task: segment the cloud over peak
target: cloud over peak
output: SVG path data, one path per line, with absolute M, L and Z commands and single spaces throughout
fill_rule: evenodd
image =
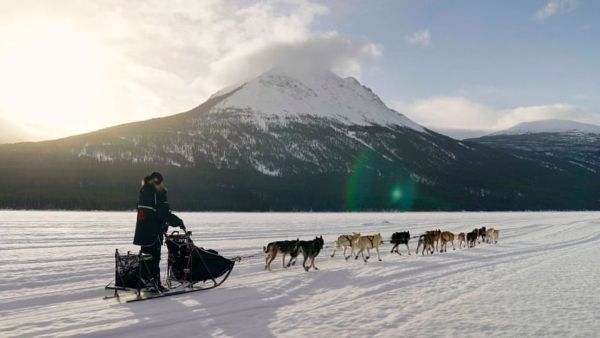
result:
M 59 60 L 71 50 L 86 48 L 94 58 L 77 58 L 86 61 L 84 69 L 93 70 L 97 76 L 85 76 L 86 84 L 71 81 L 70 85 L 83 94 L 90 93 L 83 104 L 66 110 L 64 104 L 74 101 L 67 96 L 44 103 L 43 112 L 37 107 L 25 109 L 23 103 L 0 96 L 0 109 L 4 109 L 5 117 L 25 123 L 38 121 L 52 129 L 60 128 L 67 121 L 73 132 L 82 132 L 129 121 L 161 116 L 190 109 L 223 87 L 245 80 L 275 66 L 311 67 L 328 69 L 342 76 L 360 77 L 364 63 L 381 55 L 382 47 L 365 40 L 356 40 L 343 36 L 336 31 L 316 32 L 312 25 L 317 18 L 327 15 L 330 11 L 324 4 L 307 0 L 269 0 L 253 2 L 231 0 L 217 1 L 184 0 L 173 2 L 156 1 L 94 1 L 37 2 L 31 7 L 13 5 L 0 12 L 0 21 L 7 24 L 0 27 L 0 45 L 0 49 L 19 50 L 11 44 L 11 38 L 23 32 L 43 32 L 58 21 L 66 37 L 77 36 L 63 41 L 65 46 L 55 59 Z M 66 61 L 58 64 L 41 53 L 27 53 L 25 49 L 21 54 L 31 55 L 32 62 L 44 69 L 56 69 L 56 73 L 74 73 Z M 0 70 L 17 68 L 8 60 L 0 52 Z M 0 78 L 0 88 L 14 88 L 13 79 Z M 38 92 L 24 88 L 22 97 L 39 96 Z M 26 73 L 28 68 L 17 54 L 14 59 Z M 14 78 L 23 78 L 16 69 Z M 62 94 L 70 91 L 57 88 Z
M 534 20 L 541 21 L 558 14 L 569 12 L 575 9 L 578 4 L 578 0 L 548 0 L 546 4 L 535 13 L 533 17 Z

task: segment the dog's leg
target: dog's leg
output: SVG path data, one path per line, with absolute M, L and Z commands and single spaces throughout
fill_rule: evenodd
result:
M 311 267 L 312 266 L 314 270 L 318 270 L 318 269 L 315 265 L 315 258 L 317 257 L 313 256 L 311 257 L 312 259 Z
M 270 256 L 269 260 L 267 264 L 269 272 L 270 271 L 272 271 L 271 268 L 271 264 L 274 260 L 276 256 L 276 252 L 274 253 L 272 252 Z
M 409 245 L 408 243 L 405 244 L 407 248 L 408 255 L 411 255 Z
M 368 260 L 370 257 L 370 248 L 365 249 L 367 250 L 367 254 L 366 259 Z
M 304 269 L 306 270 L 304 271 L 309 271 L 309 267 L 306 266 L 307 256 L 307 254 L 303 252 L 303 264 L 302 264 Z
M 351 251 L 350 255 L 346 258 L 347 261 L 350 257 L 354 256 L 355 252 L 354 247 L 353 245 L 350 245 Z
M 375 248 L 377 253 L 378 261 L 382 261 L 382 260 L 380 256 L 379 247 L 377 247 Z
M 285 256 L 288 255 L 284 252 L 282 257 L 280 258 L 282 259 L 281 264 L 281 268 L 284 269 L 288 267 L 285 264 Z
M 359 255 L 362 255 L 362 251 L 365 249 L 361 248 L 356 254 L 355 256 L 355 260 L 357 260 Z
M 333 258 L 336 252 L 336 251 L 338 247 L 336 242 L 336 248 L 335 246 L 332 255 L 331 253 L 331 258 Z M 345 251 L 345 246 L 344 248 L 344 253 Z

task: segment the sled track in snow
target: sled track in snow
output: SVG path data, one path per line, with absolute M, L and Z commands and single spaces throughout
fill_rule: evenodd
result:
M 225 256 L 244 256 L 248 258 L 237 264 L 227 282 L 214 290 L 131 304 L 101 300 L 108 292 L 101 289 L 113 276 L 113 249 L 136 250 L 129 242 L 133 231 L 130 213 L 26 212 L 1 211 L 0 229 L 5 235 L 0 238 L 0 336 L 65 336 L 76 335 L 133 337 L 209 335 L 214 336 L 351 336 L 355 337 L 408 335 L 415 336 L 595 336 L 600 328 L 600 298 L 582 290 L 595 290 L 600 279 L 600 259 L 596 252 L 600 244 L 600 213 L 475 213 L 339 214 L 213 214 L 199 213 L 183 214 L 199 245 L 216 249 Z M 372 258 L 367 264 L 353 259 L 346 261 L 340 255 L 330 259 L 333 240 L 341 233 L 359 231 L 363 234 L 381 232 L 386 242 L 393 231 L 410 230 L 412 236 L 433 228 L 459 232 L 486 225 L 500 230 L 500 243 L 496 245 L 482 244 L 472 249 L 464 249 L 431 256 L 390 254 L 391 245 L 387 242 L 382 249 L 382 263 Z M 298 266 L 282 270 L 280 257 L 273 262 L 273 272 L 263 271 L 264 261 L 260 248 L 269 241 L 296 238 L 310 239 L 322 234 L 328 247 L 317 258 L 318 271 L 305 272 Z M 411 250 L 416 249 L 416 240 L 411 240 Z M 18 225 L 28 228 L 24 234 Z

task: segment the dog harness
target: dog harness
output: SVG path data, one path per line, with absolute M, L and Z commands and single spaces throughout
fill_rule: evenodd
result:
M 366 236 L 369 240 L 371 243 L 372 248 L 374 248 L 374 237 L 376 236 Z

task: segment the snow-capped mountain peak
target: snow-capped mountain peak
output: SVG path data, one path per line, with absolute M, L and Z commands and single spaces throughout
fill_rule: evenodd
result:
M 518 135 L 527 134 L 550 133 L 587 133 L 600 134 L 600 126 L 596 125 L 567 120 L 553 119 L 543 120 L 529 122 L 523 122 L 511 128 L 493 133 L 492 135 Z
M 328 71 L 304 71 L 300 72 L 279 68 L 274 68 L 239 86 L 234 86 L 224 91 L 220 91 L 220 95 L 229 93 L 230 95 L 214 107 L 210 112 L 217 113 L 226 110 L 239 109 L 252 114 L 253 118 L 258 121 L 274 117 L 286 119 L 292 119 L 305 116 L 309 116 L 340 121 L 346 124 L 397 126 L 407 127 L 417 131 L 424 132 L 424 128 L 401 114 L 387 107 L 376 94 L 352 77 L 342 78 Z

